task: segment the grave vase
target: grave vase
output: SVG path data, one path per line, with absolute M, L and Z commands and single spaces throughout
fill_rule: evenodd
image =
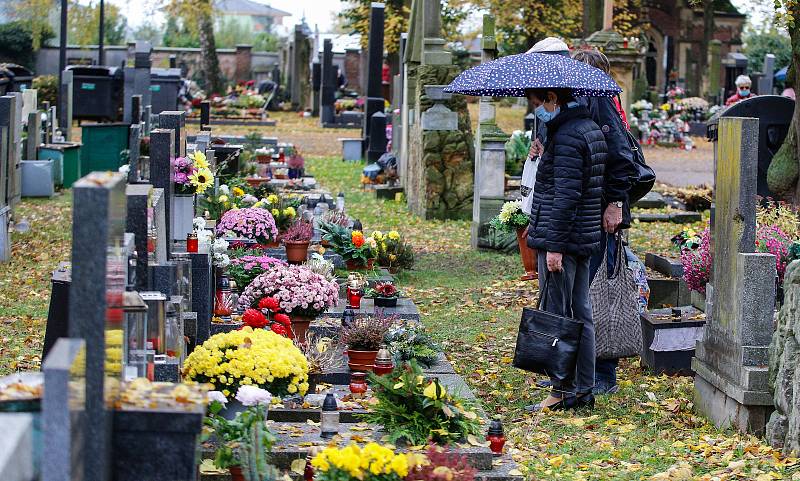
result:
M 195 211 L 195 198 L 194 194 L 177 194 L 172 197 L 171 213 L 172 217 L 171 222 L 171 229 L 173 240 L 186 240 L 188 234 L 193 232 L 193 222 Z
M 311 325 L 312 318 L 303 316 L 290 315 L 291 319 L 291 328 L 294 334 L 294 338 L 301 344 L 305 344 L 306 340 L 306 335 L 309 329 L 310 323 Z
M 230 466 L 229 470 L 231 481 L 245 481 L 245 478 L 241 466 Z

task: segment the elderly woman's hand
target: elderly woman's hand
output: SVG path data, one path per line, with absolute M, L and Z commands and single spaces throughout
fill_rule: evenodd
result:
M 541 143 L 538 138 L 534 138 L 531 144 L 529 152 L 529 158 L 535 158 L 543 154 L 543 147 Z
M 547 266 L 549 272 L 560 272 L 563 270 L 562 261 L 562 253 L 551 252 L 547 252 L 546 258 L 546 262 Z

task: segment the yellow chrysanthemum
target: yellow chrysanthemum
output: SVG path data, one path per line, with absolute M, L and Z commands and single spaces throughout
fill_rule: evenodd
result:
M 229 200 L 228 196 L 224 195 L 222 195 L 218 198 L 219 202 L 224 203 L 228 201 Z
M 213 185 L 213 175 L 211 171 L 207 169 L 199 169 L 193 174 L 189 178 L 190 182 L 196 189 L 197 193 L 203 194 L 207 188 Z
M 267 202 L 271 205 L 274 205 L 278 203 L 279 202 L 279 198 L 278 196 L 274 194 L 270 194 L 267 198 Z
M 393 230 L 388 233 L 388 235 L 389 239 L 394 240 L 398 240 L 400 239 L 400 235 L 398 231 Z
M 242 188 L 238 187 L 234 187 L 232 190 L 233 195 L 239 197 L 244 196 L 245 194 L 244 190 Z
M 277 217 L 280 213 L 279 209 L 274 208 L 274 209 L 271 210 L 272 215 L 275 217 Z
M 198 151 L 193 154 L 192 158 L 194 165 L 199 169 L 208 169 L 209 165 L 206 156 L 203 152 Z
M 296 214 L 296 210 L 292 207 L 290 206 L 285 209 L 284 210 L 284 215 L 288 216 L 289 217 L 294 217 Z

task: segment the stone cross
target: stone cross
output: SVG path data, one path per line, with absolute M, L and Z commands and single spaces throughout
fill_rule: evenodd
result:
M 604 0 L 603 23 L 603 30 L 613 30 L 613 20 L 614 0 Z
M 772 404 L 772 397 L 767 384 L 767 350 L 772 338 L 776 272 L 775 257 L 769 254 L 755 253 L 758 155 L 758 119 L 730 117 L 720 119 L 715 157 L 715 208 L 712 224 L 713 270 L 713 286 L 708 286 L 707 321 L 704 337 L 697 345 L 692 367 L 695 372 L 696 407 L 720 426 L 733 426 L 742 431 L 762 433 Z
M 69 334 L 71 338 L 83 338 L 86 342 L 86 410 L 87 420 L 85 433 L 86 447 L 84 454 L 85 479 L 105 480 L 109 471 L 109 447 L 111 443 L 111 417 L 106 403 L 115 401 L 114 388 L 122 374 L 107 368 L 106 357 L 106 338 L 120 329 L 117 320 L 111 317 L 115 310 L 108 307 L 117 300 L 121 306 L 127 279 L 119 274 L 127 260 L 121 253 L 125 228 L 126 204 L 124 195 L 125 179 L 122 173 L 93 172 L 73 184 L 72 263 L 72 277 L 69 306 Z

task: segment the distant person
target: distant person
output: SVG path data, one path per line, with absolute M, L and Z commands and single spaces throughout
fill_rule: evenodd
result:
M 337 87 L 340 91 L 341 90 L 345 88 L 347 84 L 347 80 L 340 67 L 336 66 Z
M 732 105 L 742 100 L 756 96 L 751 92 L 752 81 L 749 76 L 741 75 L 737 77 L 735 82 L 737 89 L 736 93 L 728 98 L 725 104 L 727 106 Z
M 781 96 L 789 98 L 793 100 L 796 100 L 796 96 L 795 91 L 792 87 L 786 87 L 782 92 Z

